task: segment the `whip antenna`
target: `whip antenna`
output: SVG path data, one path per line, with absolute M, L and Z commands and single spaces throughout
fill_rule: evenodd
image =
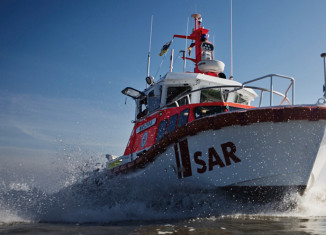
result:
M 233 48 L 232 43 L 233 45 L 232 40 L 232 0 L 230 0 L 230 80 L 234 79 L 233 78 Z
M 147 74 L 146 78 L 149 77 L 150 71 L 150 52 L 151 48 L 152 32 L 153 16 L 152 14 L 151 19 L 150 33 L 149 46 L 148 54 L 147 67 Z M 148 83 L 147 85 L 146 83 L 146 89 L 147 87 Z
M 189 20 L 189 16 L 187 19 L 186 37 L 185 43 L 184 58 L 184 63 L 183 72 L 185 72 L 186 68 L 186 58 L 187 44 L 188 30 Z

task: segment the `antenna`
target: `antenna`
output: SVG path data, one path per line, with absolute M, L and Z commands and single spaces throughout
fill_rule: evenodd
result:
M 232 36 L 233 38 L 232 33 L 232 23 L 233 25 L 232 20 L 232 0 L 230 0 L 230 80 L 234 79 L 233 78 L 233 49 Z
M 215 33 L 213 36 L 213 44 L 215 47 Z M 212 59 L 216 58 L 215 57 L 215 50 L 213 50 L 213 56 L 212 54 L 213 58 Z
M 151 19 L 150 33 L 149 48 L 148 53 L 147 68 L 147 77 L 149 77 L 150 69 L 150 52 L 151 48 L 152 32 L 153 16 L 152 14 Z M 146 87 L 147 89 L 147 85 L 146 83 Z
M 184 63 L 183 72 L 185 72 L 186 68 L 186 58 L 187 44 L 188 30 L 189 21 L 189 17 L 187 18 L 187 22 L 186 37 L 185 43 L 184 58 Z
M 325 82 L 323 87 L 324 95 L 325 100 L 326 98 L 326 63 L 325 59 L 326 57 L 326 53 L 322 53 L 321 56 L 324 60 L 324 72 Z

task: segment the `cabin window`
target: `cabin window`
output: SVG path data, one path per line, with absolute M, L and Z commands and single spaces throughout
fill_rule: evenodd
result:
M 189 108 L 184 110 L 180 113 L 178 124 L 178 127 L 180 127 L 184 125 L 188 122 L 189 112 Z
M 177 98 L 182 96 L 191 91 L 191 87 L 187 86 L 183 87 L 168 87 L 167 91 L 167 95 L 166 104 L 168 104 L 172 102 L 172 101 L 176 101 Z M 187 97 L 185 97 L 178 102 L 179 106 L 183 105 L 188 104 Z M 170 107 L 174 107 L 176 106 L 175 103 L 174 103 L 169 106 Z
M 167 119 L 165 119 L 163 120 L 159 123 L 157 134 L 156 141 L 157 142 L 163 138 L 165 133 L 167 121 Z
M 193 109 L 195 118 L 197 119 L 200 118 L 207 116 L 209 116 L 224 112 L 227 107 L 223 106 L 198 106 Z
M 154 88 L 156 89 L 154 89 L 148 93 L 148 107 L 149 113 L 150 113 L 154 111 L 160 107 L 161 93 L 161 86 L 157 87 Z
M 229 93 L 229 89 L 228 91 L 227 89 L 223 91 L 224 95 L 223 93 L 223 101 L 226 102 L 227 102 L 228 97 Z
M 203 89 L 205 90 L 201 90 L 200 101 L 200 103 L 219 102 L 223 102 L 223 100 L 221 94 L 221 90 L 219 89 Z
M 147 109 L 147 98 L 145 98 L 139 101 L 141 102 L 138 104 L 140 104 L 140 108 L 141 110 L 139 111 L 145 111 L 143 110 Z
M 176 114 L 172 116 L 169 118 L 169 120 L 167 129 L 167 133 L 169 133 L 173 131 L 174 130 L 175 130 L 177 122 L 178 116 L 178 114 Z
M 141 100 L 138 103 L 138 110 L 137 119 L 139 119 L 145 116 L 145 114 L 146 116 L 148 112 L 147 105 L 147 98 L 145 98 Z
M 179 106 L 181 106 L 189 104 L 188 97 L 186 97 L 188 96 L 184 97 L 181 99 L 177 101 L 179 102 L 177 102 Z
M 243 104 L 248 105 L 249 101 L 248 103 L 248 100 L 245 99 L 242 94 L 237 94 L 235 97 L 235 103 Z

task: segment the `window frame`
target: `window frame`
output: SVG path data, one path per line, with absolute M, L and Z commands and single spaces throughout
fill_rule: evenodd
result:
M 177 126 L 179 116 L 177 112 L 176 114 L 172 115 L 169 119 L 166 130 L 167 134 L 168 134 L 175 130 Z M 172 121 L 174 121 L 173 127 L 171 127 L 171 119 L 174 118 L 176 119 Z
M 185 108 L 187 109 L 182 110 L 180 113 L 178 120 L 177 126 L 178 128 L 182 126 L 183 126 L 188 123 L 190 112 L 190 108 Z M 183 115 L 187 112 L 188 112 L 186 119 L 183 120 L 182 118 L 186 115 Z M 182 119 L 182 123 L 181 121 Z
M 168 119 L 163 119 L 158 125 L 158 129 L 156 135 L 156 142 L 160 141 L 165 135 L 165 131 L 166 133 Z M 163 126 L 162 126 L 164 122 L 165 122 L 164 128 Z

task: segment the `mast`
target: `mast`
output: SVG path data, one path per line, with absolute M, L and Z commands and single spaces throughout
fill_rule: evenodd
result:
M 199 14 L 191 14 L 192 18 L 194 18 L 195 24 L 195 26 L 192 33 L 188 36 L 182 35 L 174 35 L 174 37 L 186 39 L 190 39 L 195 41 L 195 50 L 196 52 L 195 59 L 193 58 L 186 57 L 182 58 L 185 59 L 193 61 L 195 64 L 196 65 L 194 71 L 196 73 L 201 73 L 201 72 L 198 68 L 198 62 L 202 61 L 201 60 L 202 51 L 201 46 L 202 40 L 203 40 L 207 38 L 207 34 L 209 31 L 208 29 L 204 29 L 201 25 L 202 21 L 201 15 Z

